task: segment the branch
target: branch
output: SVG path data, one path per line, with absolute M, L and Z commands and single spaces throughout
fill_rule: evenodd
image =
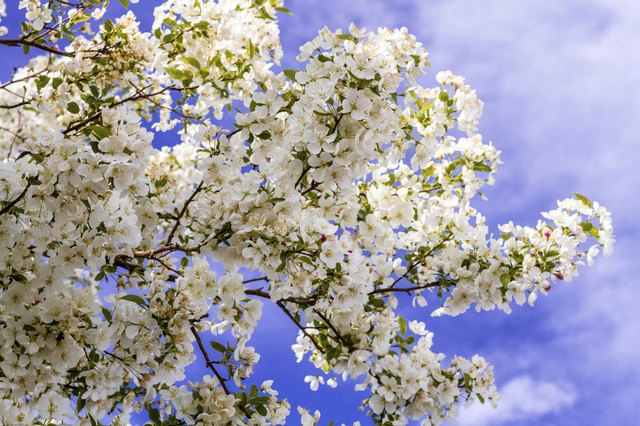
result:
M 164 88 L 155 92 L 150 93 L 146 94 L 136 94 L 116 102 L 111 103 L 104 108 L 96 112 L 82 121 L 76 123 L 68 128 L 62 132 L 65 135 L 69 133 L 77 130 L 81 128 L 92 121 L 100 117 L 104 110 L 118 106 L 127 102 L 134 101 L 158 95 L 175 88 L 174 86 L 168 86 Z
M 204 187 L 204 181 L 201 181 L 195 190 L 191 195 L 186 201 L 182 209 L 176 218 L 174 225 L 169 234 L 164 244 L 170 244 L 180 224 L 180 220 L 185 214 L 189 205 L 194 199 L 198 193 L 202 191 Z
M 304 298 L 294 297 L 283 298 L 275 303 L 286 302 L 295 303 L 295 304 L 307 306 L 317 301 L 317 295 L 313 295 Z M 244 294 L 249 295 L 258 296 L 267 299 L 271 299 L 271 295 L 267 292 L 260 289 L 246 289 Z
M 41 44 L 31 40 L 25 39 L 0 39 L 0 45 L 17 46 L 24 45 L 37 48 L 47 52 L 63 56 L 71 57 L 75 55 L 69 52 L 65 52 L 56 48 Z
M 246 284 L 259 281 L 268 281 L 268 277 L 265 276 L 265 277 L 254 278 L 246 280 L 241 283 Z
M 28 183 L 21 193 L 12 201 L 8 204 L 1 210 L 0 211 L 0 216 L 4 215 L 6 213 L 18 203 L 21 199 L 25 197 L 26 194 L 28 189 L 31 185 L 32 184 Z
M 227 395 L 230 395 L 231 393 L 226 385 L 225 380 L 216 369 L 213 362 L 210 359 L 197 330 L 195 326 L 191 326 L 191 331 L 195 338 L 198 346 L 205 360 L 207 368 L 210 368 L 219 381 L 223 389 Z
M 394 292 L 404 292 L 408 293 L 415 290 L 418 290 L 427 288 L 440 286 L 441 282 L 432 282 L 425 284 L 412 287 L 398 288 L 393 287 L 376 289 L 368 293 L 369 295 L 376 294 Z
M 281 300 L 275 303 L 284 311 L 287 316 L 301 331 L 313 344 L 319 352 L 324 353 L 324 351 L 314 337 L 307 332 L 305 328 L 298 321 L 284 305 Z
M 406 272 L 401 276 L 396 279 L 391 285 L 390 288 L 396 287 L 394 286 L 403 279 L 407 277 L 410 272 L 417 267 L 420 263 L 420 261 L 414 263 L 410 265 Z M 444 239 L 443 239 L 441 243 L 435 246 L 431 249 L 422 257 L 421 261 L 431 255 L 439 245 L 448 241 L 452 234 L 451 232 L 448 232 Z
M 314 311 L 327 325 L 334 333 L 335 334 L 339 342 L 346 346 L 348 347 L 346 348 L 352 349 L 352 346 L 341 334 L 329 320 L 326 316 L 316 309 L 314 309 Z
M 294 188 L 298 187 L 298 186 L 306 174 L 311 168 L 310 166 L 306 166 L 303 170 L 300 176 L 297 180 L 294 185 Z
M 27 105 L 31 102 L 27 101 L 23 101 L 16 104 L 8 105 L 0 105 L 0 109 L 13 109 L 17 108 L 21 106 Z
M 205 360 L 207 367 L 211 369 L 214 374 L 219 381 L 224 391 L 227 395 L 231 395 L 231 393 L 226 385 L 225 380 L 216 369 L 213 361 L 211 361 L 200 337 L 195 326 L 191 326 L 191 331 L 195 338 L 198 346 Z M 239 405 L 241 409 L 247 417 L 247 419 L 251 417 L 244 406 Z

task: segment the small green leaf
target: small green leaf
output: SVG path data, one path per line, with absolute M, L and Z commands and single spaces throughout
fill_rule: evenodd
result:
M 403 317 L 399 315 L 397 318 L 399 327 L 400 334 L 403 335 L 406 333 L 407 329 L 407 325 L 406 321 Z
M 146 303 L 144 299 L 137 295 L 129 294 L 124 296 L 123 296 L 119 299 L 124 300 L 126 300 L 137 304 L 142 307 L 146 307 Z
M 192 57 L 186 57 L 182 60 L 186 63 L 192 66 L 197 69 L 199 69 L 201 68 L 201 64 L 200 63 L 196 58 Z
M 172 67 L 166 67 L 165 70 L 170 77 L 175 80 L 178 81 L 184 80 L 186 76 L 184 72 L 176 68 Z
M 160 413 L 158 409 L 156 408 L 150 408 L 148 411 L 150 420 L 152 420 L 156 425 L 160 420 Z M 124 0 L 119 0 L 122 2 Z
M 109 136 L 110 136 L 110 132 L 105 127 L 97 125 L 93 125 L 95 126 L 90 126 L 86 129 L 91 133 L 95 136 L 98 140 L 101 140 Z
M 581 194 L 574 192 L 574 196 L 580 201 L 587 206 L 591 208 L 592 206 L 592 204 L 590 200 L 585 196 Z
M 473 170 L 477 171 L 486 172 L 491 172 L 492 170 L 492 168 L 488 165 L 484 163 L 475 163 L 473 167 Z
M 252 59 L 255 55 L 256 52 L 255 47 L 251 40 L 252 39 L 248 39 L 248 53 L 249 59 Z
M 62 83 L 64 81 L 60 78 L 58 77 L 54 77 L 52 81 L 52 87 L 54 90 L 58 88 Z
M 73 114 L 75 114 L 79 113 L 80 109 L 77 103 L 73 102 L 69 102 L 67 105 L 67 110 Z
M 485 402 L 485 400 L 483 396 L 479 394 L 476 394 L 477 397 L 481 404 L 484 404 Z
M 598 228 L 591 223 L 589 222 L 584 222 L 580 224 L 580 225 L 584 232 L 585 232 L 596 238 L 599 238 L 599 232 Z
M 262 416 L 267 416 L 268 412 L 267 408 L 263 405 L 256 405 L 255 408 L 256 412 Z
M 164 178 L 159 179 L 156 181 L 154 183 L 155 188 L 158 189 L 166 185 L 167 181 L 167 179 L 163 177 Z
M 500 281 L 502 284 L 502 285 L 506 287 L 511 282 L 511 278 L 510 274 L 506 273 L 500 276 Z
M 43 88 L 46 86 L 50 79 L 48 76 L 44 75 L 43 75 L 38 78 L 35 81 L 38 92 Z
M 338 39 L 345 40 L 350 40 L 355 42 L 357 40 L 353 35 L 349 34 L 340 34 L 336 36 Z
M 502 233 L 500 234 L 503 239 L 504 241 L 505 239 L 505 241 L 510 239 L 511 238 L 511 234 L 507 233 Z
M 212 340 L 211 342 L 210 340 L 210 344 L 213 349 L 219 352 L 223 353 L 226 351 L 226 347 L 220 343 Z
M 443 91 L 444 92 L 440 92 L 438 96 L 439 100 L 443 102 L 447 102 L 449 100 L 449 96 L 448 93 Z
M 104 307 L 101 307 L 102 313 L 105 318 L 108 322 L 111 322 L 112 320 L 112 315 L 111 311 L 110 311 Z
M 545 253 L 545 257 L 554 257 L 559 255 L 559 252 L 554 250 L 550 250 Z
M 289 15 L 293 15 L 293 13 L 288 9 L 284 7 L 276 7 L 275 9 L 276 11 L 284 13 Z
M 129 6 L 128 0 L 119 0 L 120 4 L 121 3 L 123 7 L 128 8 Z

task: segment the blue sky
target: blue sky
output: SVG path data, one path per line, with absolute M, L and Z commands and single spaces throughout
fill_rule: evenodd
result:
M 574 282 L 555 286 L 549 297 L 538 298 L 535 308 L 515 308 L 513 314 L 469 312 L 459 318 L 429 318 L 429 311 L 413 313 L 435 332 L 435 349 L 451 356 L 481 354 L 496 366 L 496 378 L 503 397 L 499 410 L 475 405 L 460 417 L 459 425 L 627 425 L 640 418 L 640 301 L 635 258 L 640 251 L 638 217 L 640 210 L 640 50 L 640 3 L 635 0 L 566 0 L 561 2 L 480 0 L 349 0 L 292 0 L 285 5 L 295 13 L 292 17 L 281 15 L 281 29 L 285 55 L 283 67 L 296 68 L 297 47 L 314 36 L 322 26 L 346 28 L 350 22 L 375 30 L 378 26 L 407 26 L 428 49 L 433 66 L 428 78 L 443 68 L 465 76 L 486 104 L 480 130 L 501 151 L 504 164 L 498 169 L 495 186 L 488 189 L 489 202 L 477 201 L 475 206 L 486 215 L 496 234 L 496 225 L 509 220 L 522 224 L 534 225 L 541 211 L 555 208 L 555 201 L 577 191 L 605 205 L 612 211 L 617 239 L 614 255 L 583 271 Z M 323 411 L 321 425 L 332 419 L 346 423 L 362 417 L 357 407 L 364 394 L 354 393 L 350 383 L 340 383 L 338 390 L 324 389 L 312 393 L 302 379 L 312 371 L 305 363 L 297 365 L 290 347 L 297 333 L 279 311 L 265 306 L 265 315 L 252 341 L 262 355 L 256 374 L 260 378 L 271 378 L 292 404 Z M 152 0 L 136 7 L 144 21 L 150 22 Z M 4 65 L 0 75 L 5 80 L 11 68 Z M 19 48 L 10 57 L 21 63 Z M 191 374 L 201 374 L 196 365 Z

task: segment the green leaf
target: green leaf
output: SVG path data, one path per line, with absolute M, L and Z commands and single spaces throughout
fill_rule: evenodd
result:
M 128 8 L 129 6 L 128 0 L 119 0 L 120 4 L 121 3 L 123 7 Z
M 439 100 L 443 102 L 447 102 L 449 100 L 449 96 L 448 93 L 443 91 L 444 92 L 440 92 L 438 96 Z
M 112 315 L 111 311 L 110 311 L 104 307 L 101 307 L 102 313 L 105 318 L 108 322 L 111 322 L 112 320 Z
M 87 399 L 78 397 L 77 400 L 76 409 L 76 413 L 80 413 L 85 406 L 87 401 Z
M 48 76 L 44 75 L 43 75 L 38 78 L 35 81 L 38 92 L 40 92 L 42 88 L 44 88 L 48 83 L 50 79 Z
M 545 257 L 554 257 L 559 255 L 559 252 L 554 250 L 550 250 L 545 253 Z
M 598 228 L 591 223 L 589 222 L 584 222 L 580 224 L 580 225 L 584 232 L 585 232 L 596 238 L 599 238 L 599 232 Z
M 220 343 L 212 340 L 211 342 L 210 340 L 210 344 L 213 349 L 219 352 L 223 353 L 226 351 L 226 347 Z
M 587 206 L 591 208 L 592 206 L 592 204 L 590 200 L 585 196 L 581 194 L 574 192 L 574 196 L 580 201 Z
M 481 404 L 484 404 L 485 402 L 485 400 L 483 396 L 479 394 L 476 394 L 477 397 Z
M 142 307 L 146 307 L 146 301 L 141 297 L 137 295 L 132 294 L 128 294 L 128 295 L 123 296 L 119 299 L 124 300 L 126 300 L 137 304 Z
M 492 168 L 488 165 L 484 163 L 475 163 L 473 167 L 473 170 L 477 171 L 486 172 L 491 172 L 492 170 Z
M 511 278 L 510 274 L 506 273 L 500 276 L 500 281 L 502 284 L 502 285 L 506 287 L 511 282 Z
M 160 179 L 154 182 L 154 185 L 156 189 L 160 188 L 166 185 L 167 181 L 167 179 L 163 177 L 163 178 Z
M 75 102 L 69 102 L 67 105 L 67 110 L 73 114 L 75 114 L 79 113 L 80 109 L 77 103 Z
M 255 408 L 256 412 L 262 416 L 267 416 L 268 412 L 267 408 L 263 405 L 256 405 Z
M 275 9 L 276 11 L 284 13 L 289 15 L 293 15 L 293 13 L 288 9 L 284 7 L 276 7 Z
M 340 34 L 336 36 L 338 39 L 345 40 L 350 40 L 355 42 L 357 40 L 353 35 L 349 34 Z
M 62 83 L 64 81 L 60 78 L 58 77 L 54 77 L 52 81 L 52 87 L 54 90 L 58 88 Z
M 157 424 L 160 420 L 160 413 L 158 409 L 156 408 L 150 408 L 148 411 L 150 420 Z M 122 2 L 124 0 L 119 0 Z
M 173 79 L 177 81 L 179 81 L 183 80 L 186 76 L 184 72 L 176 68 L 172 67 L 165 67 L 165 70 L 169 76 Z
M 188 265 L 189 261 L 189 258 L 185 256 L 184 258 L 183 256 L 180 262 L 180 266 L 182 270 L 184 268 Z
M 251 40 L 252 39 L 248 39 L 248 53 L 249 59 L 252 59 L 255 55 L 256 52 L 255 47 Z
M 166 17 L 163 21 L 164 24 L 170 27 L 173 27 L 178 26 L 178 23 L 174 20 L 170 18 Z
M 503 239 L 504 241 L 505 239 L 505 241 L 510 239 L 511 238 L 511 234 L 507 233 L 502 233 L 500 234 Z
M 400 334 L 404 335 L 406 333 L 407 329 L 407 325 L 406 321 L 403 317 L 399 315 L 397 318 L 399 327 Z
M 197 69 L 199 69 L 201 68 L 201 64 L 200 63 L 196 58 L 192 57 L 186 57 L 182 60 L 186 63 L 192 66 Z
M 105 127 L 97 125 L 93 125 L 95 126 L 91 126 L 87 127 L 87 129 L 90 133 L 94 134 L 97 139 L 101 140 L 109 136 L 110 136 L 110 132 Z

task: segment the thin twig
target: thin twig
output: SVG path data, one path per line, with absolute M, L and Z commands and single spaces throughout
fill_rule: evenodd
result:
M 0 211 L 0 216 L 4 215 L 7 212 L 12 208 L 26 195 L 27 191 L 31 185 L 32 184 L 28 183 L 21 193 L 12 201 L 8 204 L 1 210 Z
M 275 303 L 284 311 L 287 316 L 300 330 L 313 344 L 316 348 L 316 349 L 322 353 L 324 353 L 324 351 L 314 337 L 307 332 L 305 327 L 303 327 L 288 309 L 284 305 L 281 300 Z
M 198 193 L 202 191 L 204 187 L 204 181 L 201 181 L 195 190 L 191 195 L 186 201 L 182 209 L 176 218 L 174 225 L 169 234 L 165 242 L 166 245 L 170 244 L 180 224 L 180 220 L 185 214 L 189 205 L 194 199 Z

